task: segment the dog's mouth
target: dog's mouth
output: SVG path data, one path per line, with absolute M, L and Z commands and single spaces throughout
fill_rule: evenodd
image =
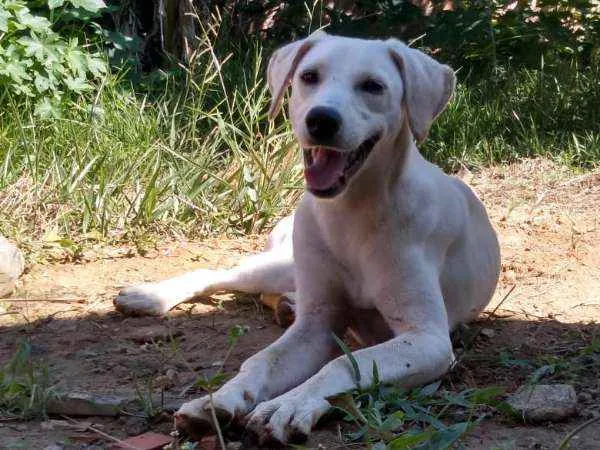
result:
M 319 146 L 308 147 L 303 149 L 304 159 L 304 174 L 306 181 L 308 190 L 314 195 L 321 198 L 331 198 L 342 192 L 350 179 L 360 168 L 364 163 L 374 147 L 381 137 L 378 133 L 363 142 L 359 147 L 352 151 L 348 152 L 329 147 Z

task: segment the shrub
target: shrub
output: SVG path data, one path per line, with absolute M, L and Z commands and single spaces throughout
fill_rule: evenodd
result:
M 22 0 L 0 0 L 0 91 L 2 102 L 14 96 L 29 98 L 35 102 L 35 115 L 47 117 L 59 115 L 60 111 L 58 105 L 65 95 L 76 95 L 93 88 L 90 80 L 100 78 L 107 70 L 107 61 L 95 47 L 81 38 L 80 30 L 106 6 L 102 0 L 49 0 L 41 2 L 34 2 Z

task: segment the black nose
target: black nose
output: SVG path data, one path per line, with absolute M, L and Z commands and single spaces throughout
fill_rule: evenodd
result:
M 342 119 L 339 113 L 333 108 L 321 106 L 318 106 L 311 109 L 306 116 L 306 126 L 311 137 L 318 141 L 327 141 L 333 139 L 340 128 L 342 123 Z

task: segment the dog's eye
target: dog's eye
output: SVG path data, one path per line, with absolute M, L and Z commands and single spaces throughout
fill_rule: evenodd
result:
M 308 70 L 310 71 L 303 72 L 300 76 L 300 77 L 304 83 L 309 84 L 314 84 L 318 83 L 319 79 L 319 75 L 316 71 Z
M 385 86 L 381 83 L 375 80 L 371 79 L 366 80 L 360 84 L 360 89 L 371 94 L 381 94 L 385 88 Z

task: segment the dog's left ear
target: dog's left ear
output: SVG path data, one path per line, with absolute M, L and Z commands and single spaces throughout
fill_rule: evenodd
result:
M 390 48 L 390 53 L 400 72 L 404 86 L 404 100 L 408 116 L 410 128 L 417 142 L 425 140 L 433 121 L 445 108 L 453 94 L 456 81 L 454 72 L 449 66 L 441 64 L 421 51 L 409 47 L 397 39 L 388 39 L 387 43 Z
M 325 32 L 320 30 L 313 33 L 306 38 L 286 45 L 276 50 L 270 58 L 267 70 L 267 79 L 272 98 L 268 114 L 271 121 L 277 115 L 282 105 L 285 92 L 291 82 L 297 67 L 303 57 L 314 45 L 319 40 L 326 36 Z

